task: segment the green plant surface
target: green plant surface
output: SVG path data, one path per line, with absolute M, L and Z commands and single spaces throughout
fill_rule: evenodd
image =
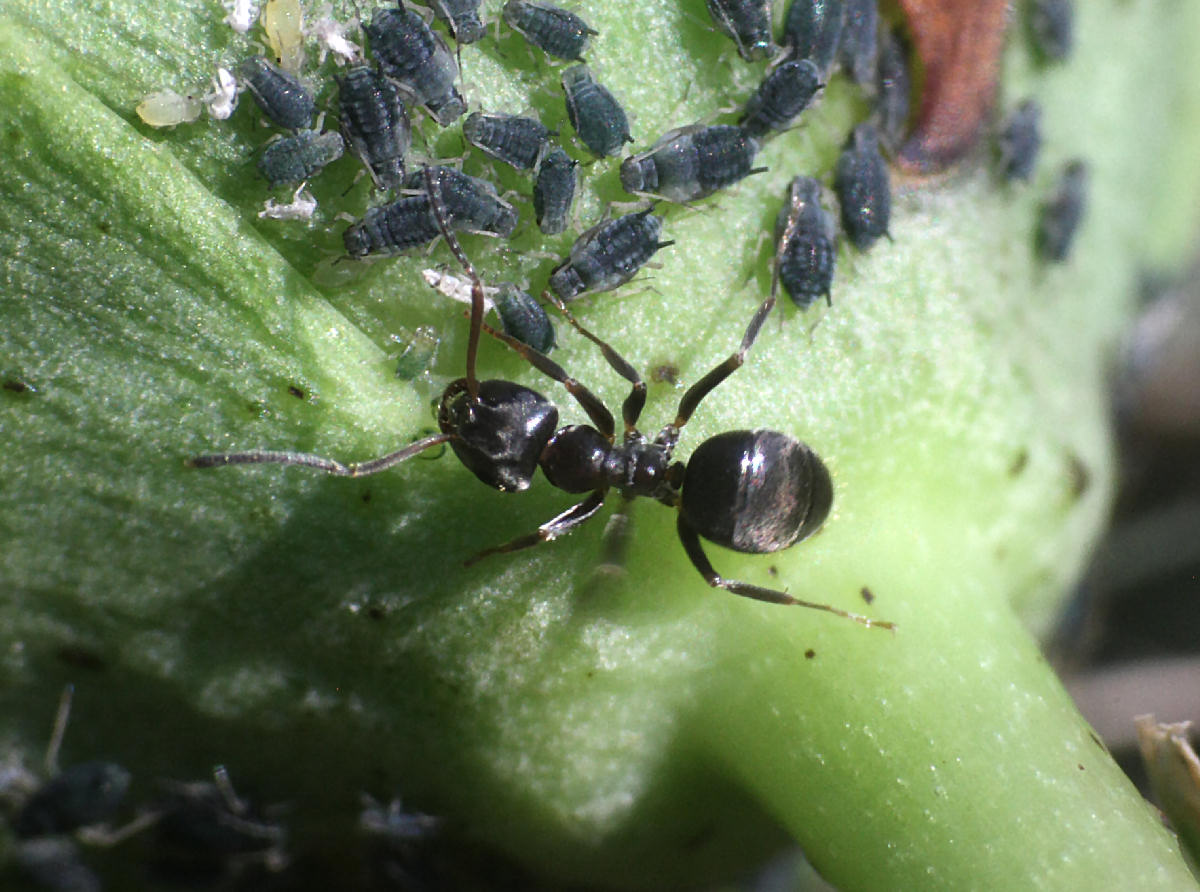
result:
M 113 3 L 8 4 L 0 18 L 0 420 L 0 688 L 1 742 L 34 754 L 45 739 L 61 685 L 76 683 L 76 707 L 63 758 L 114 757 L 135 772 L 134 798 L 150 795 L 154 777 L 202 778 L 220 761 L 267 801 L 290 802 L 295 844 L 333 874 L 352 848 L 360 793 L 396 795 L 549 877 L 623 888 L 671 889 L 736 874 L 794 839 L 826 877 L 843 889 L 1195 888 L 1174 842 L 1070 704 L 1036 647 L 1105 519 L 1112 486 L 1104 378 L 1144 266 L 1173 263 L 1196 230 L 1200 193 L 1200 7 L 1168 0 L 1079 3 L 1077 53 L 1064 67 L 1035 67 L 1017 28 L 1004 61 L 1002 104 L 1035 94 L 1045 107 L 1046 149 L 1032 185 L 1000 188 L 977 157 L 940 183 L 897 183 L 891 236 L 863 256 L 842 246 L 831 310 L 776 311 L 743 367 L 705 401 L 685 430 L 679 457 L 716 432 L 749 426 L 786 430 L 814 447 L 834 474 L 835 509 L 818 537 L 779 554 L 752 557 L 708 547 L 719 572 L 897 623 L 895 635 L 804 609 L 761 604 L 708 589 L 682 554 L 670 511 L 638 503 L 625 574 L 598 578 L 604 522 L 530 551 L 462 566 L 477 551 L 531 530 L 572 503 L 542 480 L 519 498 L 485 489 L 448 453 L 358 481 L 281 468 L 186 469 L 186 456 L 234 448 L 292 448 L 357 461 L 400 447 L 433 426 L 428 402 L 463 368 L 466 322 L 420 280 L 420 267 L 451 262 L 447 251 L 366 265 L 342 262 L 338 210 L 361 215 L 370 192 L 347 157 L 313 184 L 323 207 L 311 226 L 263 221 L 253 153 L 270 135 L 246 100 L 233 119 L 151 131 L 132 112 L 144 94 L 168 85 L 182 92 L 251 51 L 222 24 L 217 3 Z M 668 208 L 661 264 L 621 290 L 584 299 L 579 314 L 643 371 L 673 365 L 686 385 L 730 354 L 770 284 L 768 232 L 791 176 L 829 173 L 845 135 L 867 106 L 838 78 L 802 126 L 773 141 L 759 158 L 770 170 L 695 208 Z M 598 38 L 588 62 L 631 111 L 636 146 L 741 100 L 759 76 L 704 24 L 703 5 L 649 0 L 588 7 Z M 553 127 L 564 118 L 554 70 L 507 36 L 462 51 L 467 98 L 487 110 L 537 109 Z M 1033 257 L 1035 215 L 1064 161 L 1079 155 L 1093 168 L 1088 214 L 1069 264 L 1046 268 Z M 473 236 L 463 245 L 488 279 L 528 276 L 537 288 L 573 236 L 543 242 L 528 224 L 509 250 Z M 615 407 L 627 388 L 589 344 L 562 325 L 556 359 Z M 445 338 L 430 380 L 395 380 L 389 336 L 433 323 Z M 574 423 L 585 419 L 567 395 L 498 344 L 483 344 L 481 371 L 543 389 Z M 589 166 L 579 216 L 589 223 L 620 193 L 612 161 Z M 650 431 L 672 419 L 681 388 L 653 381 L 643 424 Z M 461 151 L 456 129 L 430 138 L 443 156 Z M 334 96 L 328 60 L 321 75 L 323 102 Z

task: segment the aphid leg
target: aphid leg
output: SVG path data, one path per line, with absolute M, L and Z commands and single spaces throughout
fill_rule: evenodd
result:
M 603 403 L 583 384 L 569 375 L 555 362 L 512 336 L 481 323 L 481 330 L 504 342 L 537 369 L 563 385 L 582 407 L 595 427 L 611 441 L 615 433 L 615 422 L 611 413 Z
M 589 495 L 586 499 L 542 525 L 533 533 L 519 537 L 501 545 L 486 549 L 464 561 L 464 566 L 470 566 L 489 556 L 502 553 L 507 553 L 532 547 L 567 534 L 594 516 L 602 506 L 605 499 L 606 491 L 598 490 Z
M 218 765 L 213 769 L 214 784 L 230 812 L 236 815 L 245 814 L 248 809 L 248 804 L 237 795 L 227 770 L 224 765 Z
M 44 765 L 47 776 L 53 777 L 59 773 L 58 757 L 69 719 L 73 699 L 74 689 L 73 684 L 66 684 L 61 695 L 52 731 L 44 758 Z
M 710 586 L 723 589 L 738 595 L 774 604 L 799 606 L 831 613 L 854 621 L 868 627 L 895 629 L 894 623 L 874 619 L 828 605 L 797 599 L 783 592 L 735 580 L 724 579 L 716 572 L 704 551 L 698 534 L 680 513 L 677 520 L 677 528 L 680 540 L 690 560 Z
M 624 572 L 632 522 L 628 507 L 635 497 L 623 494 L 620 504 L 610 517 L 605 527 L 602 539 L 602 551 L 601 560 L 595 569 L 596 575 L 615 576 Z
M 739 349 L 705 375 L 686 391 L 679 405 L 677 417 L 671 426 L 676 432 L 685 425 L 700 402 L 716 387 L 743 364 L 748 351 L 756 339 L 763 324 L 776 302 L 773 293 L 760 306 L 753 317 L 745 333 Z
M 635 433 L 637 423 L 646 400 L 646 385 L 636 370 L 606 342 L 591 332 L 575 319 L 566 306 L 556 295 L 546 291 L 542 296 L 553 303 L 559 311 L 578 332 L 598 346 L 609 365 L 621 376 L 631 383 L 632 387 L 629 395 L 622 404 L 622 412 L 626 435 Z
M 255 450 L 231 453 L 204 454 L 187 459 L 184 465 L 195 468 L 220 467 L 233 464 L 272 464 L 291 465 L 311 468 L 338 476 L 359 477 L 376 473 L 392 467 L 430 448 L 455 439 L 456 434 L 441 433 L 419 440 L 402 449 L 375 459 L 360 463 L 343 464 L 332 459 L 305 453 L 281 451 Z

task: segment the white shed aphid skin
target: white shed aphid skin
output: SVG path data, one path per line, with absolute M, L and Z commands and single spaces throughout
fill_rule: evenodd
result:
M 317 39 L 319 47 L 318 65 L 323 64 L 327 56 L 331 53 L 346 64 L 360 64 L 364 58 L 362 48 L 345 37 L 347 26 L 333 18 L 331 7 L 327 4 L 320 9 L 320 17 L 309 32 Z
M 169 88 L 165 88 L 156 92 L 147 94 L 136 108 L 136 112 L 143 122 L 153 127 L 159 128 L 194 122 L 200 117 L 204 106 L 200 99 L 191 95 L 182 95 Z
M 268 198 L 258 216 L 260 218 L 288 221 L 300 220 L 307 221 L 313 217 L 317 207 L 317 201 L 307 190 L 307 184 L 303 184 L 294 192 L 292 202 L 285 204 L 276 203 L 274 199 Z
M 303 11 L 300 0 L 267 0 L 262 13 L 262 22 L 270 46 L 281 68 L 293 74 L 299 74 L 304 64 L 304 22 Z
M 451 299 L 468 305 L 472 304 L 472 284 L 469 280 L 458 277 L 444 271 L 430 268 L 422 270 L 422 276 L 428 285 L 439 293 Z M 484 285 L 483 290 L 484 297 L 483 304 L 485 314 L 495 308 L 493 298 L 498 292 L 500 288 Z
M 226 120 L 232 115 L 237 103 L 237 82 L 233 74 L 227 69 L 219 66 L 212 80 L 212 90 L 202 98 L 210 117 L 216 120 Z
M 222 21 L 227 24 L 237 33 L 244 34 L 250 30 L 258 16 L 258 9 L 255 0 L 222 0 L 222 6 L 228 13 Z

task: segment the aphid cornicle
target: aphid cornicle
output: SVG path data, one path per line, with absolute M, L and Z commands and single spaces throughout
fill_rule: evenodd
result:
M 817 67 L 810 59 L 801 59 L 784 62 L 770 72 L 747 102 L 739 125 L 750 136 L 760 138 L 773 131 L 783 131 L 804 111 L 823 84 Z
M 650 193 L 681 203 L 701 199 L 758 171 L 751 167 L 760 147 L 759 141 L 737 126 L 696 124 L 676 129 L 664 134 L 650 150 L 626 158 L 620 169 L 620 177 L 623 188 L 630 193 Z
M 807 59 L 814 62 L 823 80 L 828 74 L 838 56 L 846 12 L 844 0 L 792 0 L 785 18 L 783 45 L 795 59 Z
M 660 249 L 674 243 L 658 241 L 663 220 L 648 210 L 625 215 L 598 224 L 581 235 L 571 248 L 568 259 L 554 269 L 549 281 L 550 288 L 564 301 L 572 301 L 585 292 L 600 292 L 610 290 L 630 280 L 645 263 Z
M 238 79 L 251 94 L 258 106 L 271 121 L 283 129 L 302 130 L 310 126 L 315 113 L 315 102 L 312 94 L 297 78 L 281 69 L 262 56 L 254 56 L 245 60 L 239 68 Z
M 351 149 L 367 168 L 377 188 L 390 189 L 398 187 L 405 174 L 404 158 L 411 144 L 411 128 L 406 109 L 396 86 L 369 66 L 355 66 L 337 79 L 339 90 L 339 112 L 341 129 Z
M 894 628 L 893 624 L 817 603 L 800 600 L 784 592 L 720 576 L 710 562 L 701 540 L 753 555 L 783 550 L 818 530 L 829 514 L 833 494 L 831 477 L 823 462 L 808 446 L 783 433 L 764 429 L 727 431 L 699 444 L 688 463 L 672 460 L 681 432 L 701 402 L 742 364 L 776 301 L 770 295 L 755 312 L 737 350 L 685 391 L 674 418 L 652 441 L 636 428 L 646 399 L 646 385 L 635 369 L 608 344 L 581 325 L 560 301 L 557 305 L 573 328 L 599 348 L 610 367 L 632 385 L 621 412 L 625 436 L 617 443 L 615 416 L 592 392 L 553 361 L 507 334 L 488 329 L 538 370 L 563 386 L 586 413 L 590 423 L 558 428 L 559 409 L 542 393 L 507 380 L 476 380 L 469 352 L 467 374 L 446 387 L 439 408 L 439 434 L 421 439 L 400 450 L 363 463 L 346 464 L 315 454 L 261 451 L 199 455 L 186 461 L 190 467 L 208 468 L 239 464 L 296 465 L 340 476 L 359 477 L 385 470 L 447 442 L 461 463 L 484 484 L 506 493 L 528 489 L 539 466 L 550 484 L 568 493 L 588 493 L 584 499 L 531 532 L 480 552 L 464 563 L 469 566 L 488 556 L 530 548 L 568 534 L 597 515 L 614 489 L 626 503 L 642 496 L 677 510 L 677 534 L 689 560 L 710 586 L 764 602 L 823 610 L 871 627 Z M 474 306 L 481 309 L 484 286 L 436 208 L 439 228 L 473 282 Z M 479 312 L 473 312 L 472 333 L 483 328 Z
M 1039 254 L 1046 262 L 1063 263 L 1067 258 L 1086 209 L 1089 174 L 1087 164 L 1077 159 L 1069 162 L 1063 169 L 1050 200 L 1043 206 L 1037 230 L 1036 245 Z
M 538 0 L 508 0 L 503 7 L 502 15 L 507 24 L 525 37 L 527 41 L 549 55 L 563 60 L 574 61 L 580 60 L 592 37 L 598 33 L 587 25 L 583 19 L 569 11 Z
M 1005 121 L 997 139 L 1000 171 L 1005 181 L 1019 180 L 1027 181 L 1032 174 L 1041 146 L 1041 106 L 1036 100 L 1026 99 L 1017 106 Z
M 565 94 L 568 117 L 580 139 L 595 156 L 604 157 L 618 153 L 624 143 L 632 142 L 625 112 L 612 94 L 594 79 L 586 65 L 575 65 L 562 72 L 561 83 Z
M 465 102 L 454 85 L 458 72 L 457 64 L 442 38 L 433 32 L 417 12 L 402 7 L 377 9 L 365 30 L 374 56 L 384 74 L 398 82 L 415 102 L 425 106 L 440 126 L 447 126 L 466 111 Z
M 1035 49 L 1043 59 L 1058 62 L 1065 59 L 1069 56 L 1074 44 L 1074 0 L 1032 0 L 1029 11 L 1029 26 Z
M 517 169 L 524 170 L 532 169 L 553 133 L 536 118 L 508 115 L 487 115 L 476 112 L 468 116 L 463 124 L 463 135 L 466 140 L 489 155 Z
M 464 174 L 452 168 L 438 166 L 429 168 L 438 187 L 438 195 L 433 197 L 438 201 L 451 229 L 493 234 L 505 238 L 511 237 L 520 218 L 513 206 L 499 197 L 493 184 L 485 180 Z M 410 173 L 403 182 L 406 189 L 425 190 L 427 183 L 423 168 Z
M 555 235 L 563 232 L 566 228 L 577 185 L 576 167 L 578 163 L 569 157 L 564 150 L 558 147 L 552 147 L 538 160 L 533 193 L 533 201 L 537 225 L 544 234 Z
M 721 32 L 732 38 L 741 57 L 748 61 L 765 58 L 770 54 L 772 48 L 771 31 L 772 19 L 771 0 L 705 0 L 706 6 L 714 23 Z
M 257 164 L 257 169 L 273 188 L 282 185 L 300 183 L 319 173 L 325 166 L 341 157 L 344 150 L 343 138 L 339 133 L 303 130 L 293 135 L 276 140 L 265 147 Z
M 890 180 L 886 162 L 880 154 L 878 136 L 874 126 L 868 123 L 856 127 L 837 162 L 834 183 L 839 202 L 843 228 L 852 243 L 861 251 L 867 251 L 880 236 L 888 235 L 891 203 Z
M 432 8 L 437 19 L 447 23 L 456 42 L 461 45 L 475 43 L 485 35 L 485 29 L 479 14 L 480 0 L 424 0 L 424 4 Z
M 836 263 L 834 218 L 821 206 L 821 184 L 813 177 L 799 176 L 790 183 L 788 200 L 777 216 L 775 231 L 776 244 L 775 277 L 798 308 L 805 311 L 818 297 L 824 296 L 831 305 L 831 285 Z
M 845 0 L 845 17 L 839 49 L 839 57 L 843 66 L 855 82 L 865 86 L 874 84 L 878 49 L 877 39 L 879 20 L 877 0 Z
M 362 219 L 350 225 L 343 233 L 344 246 L 351 257 L 360 258 L 375 254 L 392 255 L 433 241 L 440 233 L 433 218 L 429 196 L 425 194 L 404 196 L 386 205 L 369 208 Z

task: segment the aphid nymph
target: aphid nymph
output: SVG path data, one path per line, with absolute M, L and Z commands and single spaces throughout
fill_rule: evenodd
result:
M 808 59 L 814 63 L 823 79 L 828 75 L 838 55 L 846 13 L 845 0 L 792 0 L 785 18 L 783 46 L 789 50 L 792 59 Z
M 563 60 L 574 61 L 580 60 L 592 37 L 598 33 L 589 27 L 584 20 L 572 12 L 539 0 L 508 0 L 503 7 L 502 16 L 507 24 L 525 37 L 527 41 L 549 55 Z
M 1064 262 L 1067 258 L 1086 209 L 1089 174 L 1087 163 L 1077 159 L 1067 163 L 1059 178 L 1054 193 L 1042 209 L 1037 231 L 1036 244 L 1038 252 L 1045 261 L 1056 263 Z
M 245 60 L 239 68 L 239 80 L 244 85 L 268 119 L 281 128 L 291 130 L 303 130 L 310 126 L 315 113 L 315 103 L 311 92 L 293 75 L 278 67 L 262 56 L 254 56 Z
M 430 29 L 420 15 L 404 6 L 394 8 L 381 8 L 376 10 L 370 23 L 364 27 L 373 54 L 384 74 L 398 82 L 417 103 L 425 106 L 440 126 L 447 126 L 466 111 L 465 103 L 454 84 L 458 74 L 457 63 L 442 38 Z
M 463 135 L 466 140 L 489 155 L 519 170 L 532 169 L 553 133 L 536 118 L 508 115 L 487 115 L 476 112 L 468 116 L 463 124 Z
M 648 151 L 628 157 L 621 165 L 620 176 L 623 188 L 630 193 L 647 193 L 661 196 L 671 201 L 683 203 L 703 198 L 765 168 L 753 169 L 752 165 L 760 147 L 759 142 L 739 127 L 727 125 L 705 125 L 697 124 L 668 131 Z
M 777 216 L 775 235 L 777 245 L 772 289 L 778 281 L 797 307 L 805 311 L 818 297 L 824 296 L 831 305 L 831 285 L 836 263 L 834 218 L 821 207 L 821 184 L 812 177 L 798 176 L 790 183 L 788 200 Z
M 582 64 L 568 68 L 562 73 L 561 82 L 565 94 L 568 117 L 580 139 L 595 156 L 602 157 L 617 154 L 624 143 L 632 142 L 626 114 L 613 95 L 593 78 L 587 66 Z
M 278 139 L 266 146 L 257 164 L 260 174 L 274 187 L 306 181 L 326 166 L 342 156 L 344 149 L 343 137 L 337 132 L 320 132 L 312 130 L 301 130 L 296 134 Z
M 560 147 L 554 146 L 545 151 L 537 163 L 533 195 L 533 202 L 537 225 L 544 235 L 555 235 L 562 233 L 566 228 L 577 185 L 576 162 Z
M 586 292 L 598 292 L 610 290 L 630 280 L 645 263 L 660 249 L 674 243 L 658 241 L 663 220 L 648 210 L 629 214 L 599 223 L 581 235 L 572 247 L 568 258 L 552 272 L 549 282 L 550 287 L 562 301 L 571 301 Z
M 880 154 L 878 136 L 874 126 L 868 123 L 859 125 L 853 132 L 837 163 L 835 171 L 835 188 L 839 202 L 843 228 L 852 243 L 861 251 L 867 251 L 881 236 L 888 235 L 891 202 L 890 179 L 886 162 Z
M 714 23 L 721 32 L 733 39 L 740 56 L 749 62 L 769 56 L 773 46 L 771 38 L 772 12 L 770 0 L 705 0 L 707 8 Z
M 747 102 L 739 124 L 750 137 L 760 138 L 773 131 L 783 131 L 804 111 L 823 84 L 817 67 L 810 59 L 785 61 L 770 72 Z
M 399 186 L 405 175 L 404 159 L 411 143 L 411 126 L 397 87 L 371 67 L 358 65 L 348 70 L 344 76 L 339 78 L 339 113 L 342 132 L 351 149 L 367 168 L 377 188 L 391 189 Z
M 1033 172 L 1041 148 L 1041 106 L 1036 100 L 1026 99 L 1017 106 L 1005 121 L 997 140 L 1000 171 L 1004 181 L 1020 180 L 1027 181 Z

